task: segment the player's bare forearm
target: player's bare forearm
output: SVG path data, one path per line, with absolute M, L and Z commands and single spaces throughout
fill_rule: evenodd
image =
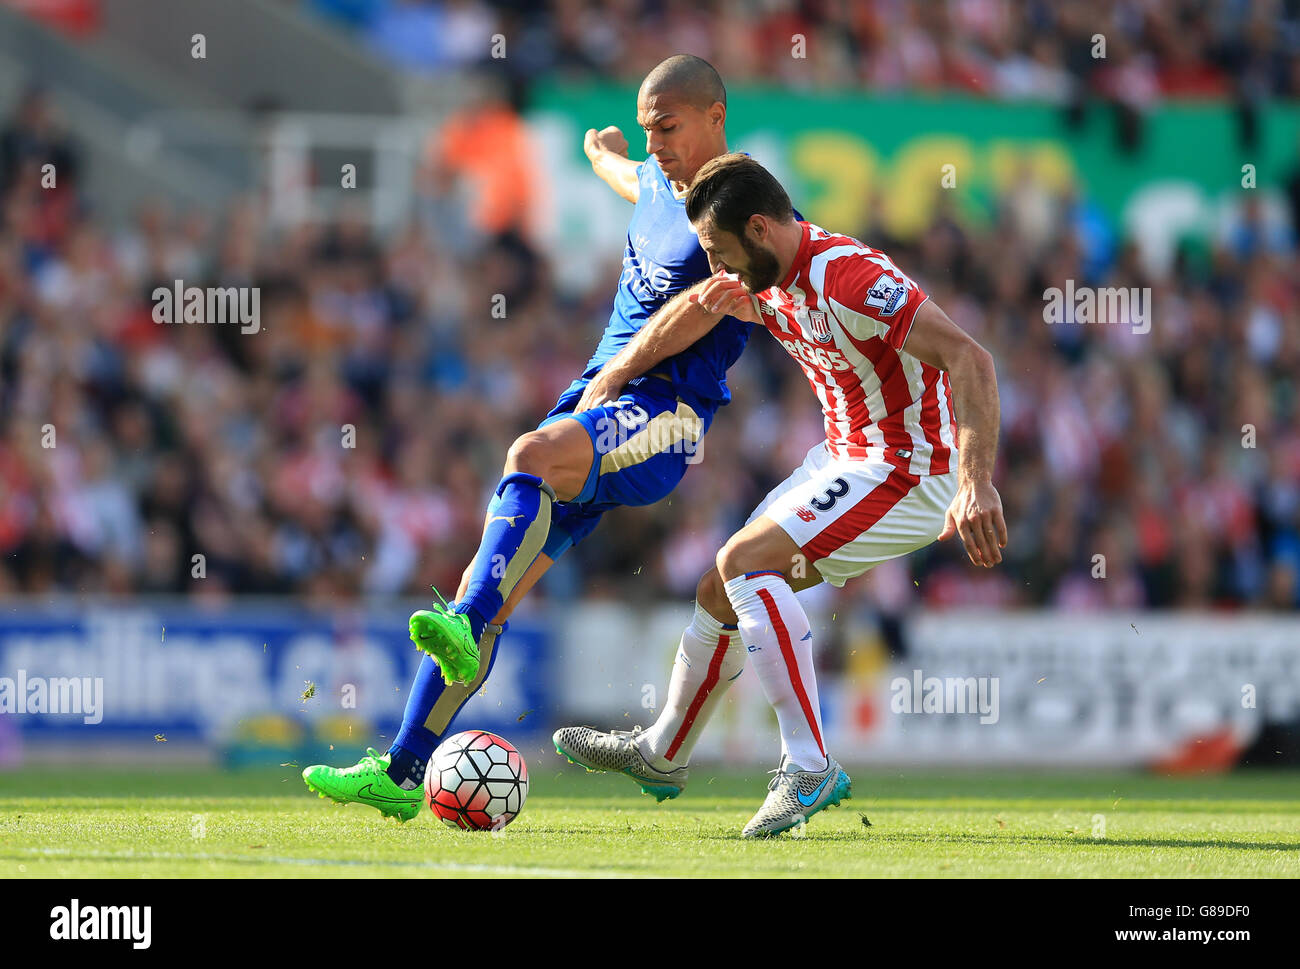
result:
M 638 162 L 629 159 L 627 141 L 617 127 L 611 126 L 599 131 L 589 129 L 584 138 L 584 150 L 591 163 L 595 173 L 623 198 L 635 204 L 639 197 L 639 179 L 637 173 Z
M 689 297 L 703 290 L 702 282 L 677 295 L 650 317 L 618 354 L 606 362 L 599 374 L 590 381 L 576 410 L 583 411 L 618 396 L 628 381 L 651 371 L 660 362 L 685 350 L 711 330 L 723 317 L 723 313 L 712 313 Z
M 702 283 L 676 296 L 656 312 L 611 362 L 630 377 L 645 373 L 658 363 L 685 350 L 713 329 L 722 318 L 722 314 L 709 312 L 705 307 L 690 298 L 692 293 L 698 293 L 703 287 Z
M 618 194 L 629 202 L 636 203 L 639 196 L 639 181 L 636 170 L 639 163 L 630 159 L 606 151 L 599 153 L 591 159 L 594 172 Z
M 954 415 L 958 428 L 958 491 L 948 511 L 941 540 L 957 532 L 973 565 L 990 568 L 1002 561 L 1001 551 L 1008 539 L 1000 496 L 991 481 L 996 456 L 1000 411 L 994 363 L 990 354 L 972 340 L 952 356 L 948 372 L 953 395 Z
M 996 457 L 1000 419 L 1000 407 L 993 359 L 987 351 L 972 341 L 970 345 L 958 354 L 948 371 L 958 429 L 959 475 L 963 482 L 991 482 Z

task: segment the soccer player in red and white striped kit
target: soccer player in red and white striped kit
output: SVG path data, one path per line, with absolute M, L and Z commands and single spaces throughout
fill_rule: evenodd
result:
M 555 733 L 556 749 L 588 767 L 625 772 L 662 800 L 684 788 L 690 751 L 728 686 L 749 659 L 777 715 L 782 741 L 782 761 L 763 805 L 742 831 L 745 836 L 769 836 L 788 829 L 851 793 L 849 777 L 825 749 L 814 670 L 810 622 L 794 593 L 825 580 L 838 587 L 884 561 L 958 534 L 973 565 L 992 568 L 1008 538 L 999 495 L 991 483 L 1000 417 L 992 356 L 954 323 L 887 255 L 859 241 L 795 219 L 788 196 L 777 180 L 749 156 L 728 153 L 701 168 L 686 197 L 687 214 L 716 273 L 695 297 L 706 309 L 764 325 L 803 369 L 824 411 L 827 440 L 810 449 L 801 466 L 771 492 L 718 553 L 715 567 L 698 585 L 696 616 L 681 640 L 665 710 L 649 730 L 602 733 L 589 728 L 567 727 Z M 634 366 L 646 368 L 702 335 L 699 323 L 679 328 L 638 349 Z

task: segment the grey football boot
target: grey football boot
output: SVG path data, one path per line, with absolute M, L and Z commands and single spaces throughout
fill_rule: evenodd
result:
M 636 742 L 641 732 L 639 725 L 630 731 L 618 730 L 601 732 L 589 727 L 567 727 L 557 730 L 553 736 L 555 750 L 570 761 L 591 771 L 619 772 L 626 775 L 638 783 L 643 793 L 651 795 L 659 802 L 680 795 L 688 780 L 688 767 L 684 766 L 670 771 L 664 771 L 654 767 L 645 759 Z
M 763 804 L 743 829 L 742 836 L 748 838 L 774 836 L 797 826 L 825 807 L 839 804 L 842 799 L 851 798 L 851 779 L 835 760 L 828 757 L 827 767 L 821 772 L 804 771 L 784 758 L 768 788 L 769 792 Z

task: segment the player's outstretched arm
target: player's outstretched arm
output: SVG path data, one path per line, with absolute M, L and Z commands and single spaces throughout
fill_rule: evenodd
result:
M 959 533 L 972 564 L 991 567 L 1002 560 L 1000 549 L 1007 544 L 1007 531 L 1000 498 L 991 481 L 996 456 L 1000 410 L 993 356 L 956 324 L 931 300 L 920 306 L 903 346 L 903 351 L 949 374 L 958 429 L 959 473 L 958 492 L 948 510 L 940 541 Z
M 639 178 L 637 172 L 639 163 L 628 158 L 628 142 L 617 126 L 610 126 L 600 131 L 593 128 L 588 130 L 584 138 L 584 150 L 596 174 L 624 199 L 636 204 L 639 197 Z
M 685 350 L 713 328 L 738 305 L 739 297 L 715 297 L 716 313 L 701 302 L 706 289 L 718 279 L 715 275 L 678 294 L 651 316 L 621 351 L 607 362 L 602 369 L 589 383 L 576 408 L 577 413 L 618 397 L 629 380 L 649 372 L 661 361 Z

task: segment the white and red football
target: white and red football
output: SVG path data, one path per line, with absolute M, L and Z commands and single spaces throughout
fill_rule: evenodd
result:
M 504 738 L 483 730 L 467 730 L 445 739 L 433 753 L 425 772 L 425 802 L 444 823 L 468 830 L 499 830 L 515 818 L 522 809 L 529 787 L 527 766 L 520 752 Z

